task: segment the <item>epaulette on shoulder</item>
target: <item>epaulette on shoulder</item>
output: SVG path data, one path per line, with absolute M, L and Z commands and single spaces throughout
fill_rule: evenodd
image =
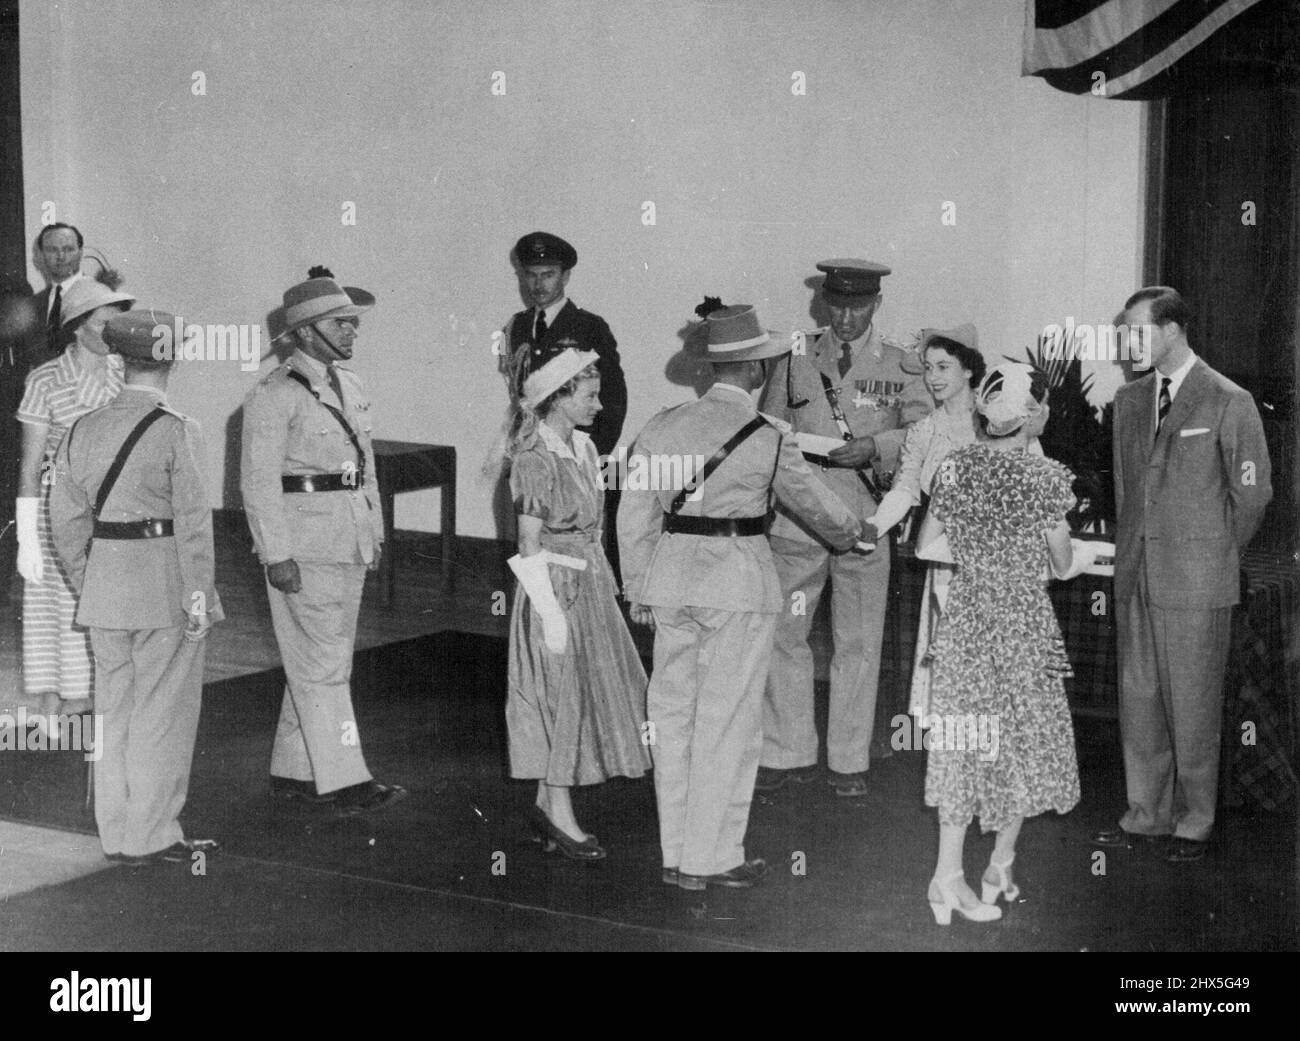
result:
M 282 379 L 286 377 L 291 368 L 287 360 L 268 371 L 259 381 L 259 385 L 267 385 L 278 379 Z
M 180 412 L 168 404 L 161 403 L 157 406 L 167 413 L 179 419 L 184 423 L 193 422 L 192 418 Z

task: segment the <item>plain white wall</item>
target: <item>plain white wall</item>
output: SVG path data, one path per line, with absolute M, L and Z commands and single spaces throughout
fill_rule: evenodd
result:
M 460 458 L 459 532 L 493 536 L 490 487 L 475 479 L 506 405 L 490 337 L 521 304 L 507 255 L 518 235 L 539 228 L 566 236 L 580 252 L 569 295 L 608 319 L 621 345 L 631 398 L 626 440 L 658 409 L 692 393 L 664 377 L 681 328 L 705 292 L 753 301 L 767 325 L 784 330 L 810 325 L 808 285 L 819 258 L 856 254 L 892 265 L 879 322 L 887 332 L 974 320 L 987 355 L 1019 354 L 1046 322 L 1108 321 L 1139 281 L 1141 112 L 1138 104 L 1068 96 L 1019 75 L 1023 0 L 916 0 L 765 2 L 586 0 L 432 3 L 421 0 L 291 0 L 193 3 L 158 0 L 25 0 L 20 7 L 25 173 L 29 234 L 38 231 L 47 201 L 111 256 L 141 300 L 207 323 L 258 322 L 313 262 L 377 294 L 380 304 L 364 322 L 355 365 L 373 397 L 378 436 L 456 445 Z M 232 502 L 225 425 L 256 377 L 231 361 L 190 364 L 174 384 L 173 403 L 200 419 L 208 436 L 214 494 Z M 399 501 L 398 526 L 436 531 L 437 492 Z M 1107 398 L 1120 375 L 1104 366 L 1098 396 Z M 956 203 L 956 226 L 941 224 L 943 203 Z M 356 226 L 342 224 L 343 203 L 356 203 Z M 656 224 L 642 224 L 644 202 L 655 203 Z M 791 93 L 796 71 L 806 78 L 806 96 Z M 496 72 L 504 73 L 505 95 L 491 93 Z M 207 94 L 192 92 L 201 70 Z

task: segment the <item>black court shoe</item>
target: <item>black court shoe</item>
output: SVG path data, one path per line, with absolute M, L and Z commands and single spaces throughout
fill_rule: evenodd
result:
M 285 798 L 298 800 L 314 804 L 324 804 L 334 802 L 338 793 L 334 791 L 326 793 L 318 793 L 314 782 L 294 779 L 271 775 L 270 780 L 270 788 L 273 795 Z
M 557 827 L 540 807 L 533 805 L 530 815 L 530 820 L 541 839 L 543 851 L 547 853 L 558 851 L 570 859 L 589 862 L 604 859 L 608 854 L 591 836 L 581 843 L 573 839 Z
M 330 794 L 334 795 L 333 804 L 337 815 L 345 817 L 385 809 L 403 798 L 408 794 L 405 788 L 395 785 L 385 785 L 372 780 L 344 788 Z

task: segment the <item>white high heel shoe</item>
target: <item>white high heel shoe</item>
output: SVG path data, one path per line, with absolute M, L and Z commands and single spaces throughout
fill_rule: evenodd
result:
M 950 883 L 963 877 L 963 872 L 959 870 L 941 880 L 936 877 L 931 880 L 928 897 L 931 909 L 937 924 L 945 926 L 950 924 L 953 909 L 963 917 L 974 922 L 989 922 L 1002 918 L 1002 911 L 1000 907 L 981 902 L 969 907 L 962 903 L 959 897 L 953 894 L 948 887 Z
M 1007 861 L 1001 862 L 991 859 L 982 880 L 981 901 L 987 905 L 995 905 L 999 894 L 1004 895 L 1008 905 L 1019 898 L 1020 892 L 1018 885 L 1010 880 L 1009 870 L 1016 856 L 1013 854 Z M 987 879 L 987 875 L 991 872 L 997 873 L 998 879 L 996 883 L 990 883 Z

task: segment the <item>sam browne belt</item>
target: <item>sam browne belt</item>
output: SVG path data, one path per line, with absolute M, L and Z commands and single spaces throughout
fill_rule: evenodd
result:
M 282 491 L 288 493 L 355 491 L 359 486 L 359 475 L 352 473 L 330 473 L 326 474 L 282 475 Z
M 668 533 L 697 535 L 717 537 L 738 537 L 761 536 L 767 534 L 768 515 L 739 518 L 718 518 L 698 516 L 686 516 L 678 514 L 669 514 L 664 517 L 664 531 Z
M 97 520 L 93 521 L 92 538 L 107 540 L 129 540 L 171 537 L 174 533 L 172 519 L 145 519 L 145 520 L 126 522 L 107 522 Z

